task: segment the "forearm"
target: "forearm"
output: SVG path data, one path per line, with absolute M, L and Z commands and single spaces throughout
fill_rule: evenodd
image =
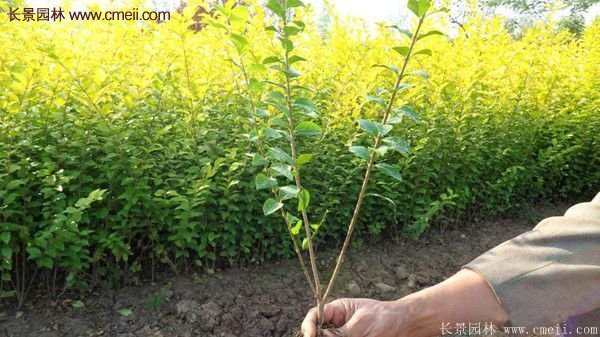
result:
M 428 337 L 440 335 L 442 324 L 453 328 L 456 323 L 464 323 L 489 322 L 497 324 L 501 324 L 507 321 L 507 314 L 498 301 L 493 291 L 487 283 L 485 279 L 478 274 L 468 269 L 463 269 L 451 277 L 438 284 L 407 296 L 397 301 L 399 305 L 408 307 L 413 318 L 409 327 L 408 335 L 412 337 Z

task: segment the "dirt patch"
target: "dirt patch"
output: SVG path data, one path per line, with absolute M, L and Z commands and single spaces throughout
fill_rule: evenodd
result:
M 247 268 L 233 268 L 211 275 L 193 275 L 175 278 L 160 284 L 103 292 L 81 299 L 75 298 L 57 303 L 47 300 L 35 301 L 18 314 L 8 308 L 0 309 L 0 337 L 89 337 L 93 336 L 138 337 L 232 337 L 236 336 L 257 337 L 293 336 L 306 311 L 311 307 L 311 299 L 306 297 L 309 291 L 294 258 Z M 450 229 L 442 233 L 434 228 L 419 241 L 401 239 L 397 242 L 387 241 L 368 244 L 364 248 L 350 250 L 345 267 L 333 297 L 368 297 L 380 299 L 394 299 L 436 283 L 453 274 L 461 266 L 490 248 L 531 228 L 542 218 L 563 213 L 567 205 L 553 205 L 536 209 L 519 218 L 469 224 L 459 230 Z M 321 269 L 332 265 L 334 250 L 324 253 Z

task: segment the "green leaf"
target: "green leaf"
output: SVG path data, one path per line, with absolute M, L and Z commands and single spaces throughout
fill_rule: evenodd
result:
M 266 128 L 264 129 L 265 133 L 265 136 L 269 139 L 279 139 L 285 136 L 286 134 L 286 132 L 284 131 L 271 128 Z
M 286 98 L 285 97 L 281 92 L 277 91 L 271 91 L 267 93 L 267 98 L 270 100 L 280 103 L 285 103 Z
M 300 220 L 299 218 L 288 212 L 286 212 L 286 218 L 287 220 L 290 224 L 295 223 Z
M 402 178 L 400 174 L 399 169 L 395 166 L 389 164 L 381 163 L 376 165 L 377 168 L 383 173 L 399 181 L 402 181 Z
M 263 64 L 270 64 L 277 63 L 281 63 L 281 61 L 278 57 L 274 56 L 269 56 L 271 57 L 267 57 L 263 60 Z
M 252 63 L 248 65 L 248 69 L 250 73 L 263 73 L 267 71 L 267 69 L 265 65 L 261 63 Z M 263 83 L 265 82 L 261 81 L 259 82 Z
M 371 196 L 379 198 L 384 200 L 388 202 L 394 206 L 398 206 L 397 205 L 391 198 L 387 197 L 384 196 L 379 194 L 373 193 L 364 194 L 366 195 L 364 196 L 367 197 Z
M 409 145 L 407 141 L 399 137 L 387 137 L 383 139 L 383 142 L 389 146 L 394 150 L 404 155 L 408 154 L 409 152 Z
M 255 181 L 255 185 L 257 190 L 267 189 L 271 189 L 277 186 L 278 184 L 276 179 L 271 177 L 267 177 L 264 173 L 260 173 L 256 176 Z
M 360 128 L 367 132 L 369 134 L 373 135 L 377 135 L 379 131 L 379 130 L 375 122 L 370 121 L 370 120 L 361 119 L 360 118 L 359 123 Z
M 430 36 L 434 36 L 437 35 L 441 36 L 445 36 L 445 34 L 438 30 L 431 30 L 431 31 L 421 34 L 418 36 L 417 40 L 420 40 Z
M 295 134 L 299 136 L 316 137 L 320 136 L 321 132 L 321 128 L 315 123 L 310 121 L 304 121 L 302 122 L 296 126 L 295 130 Z
M 263 212 L 265 216 L 271 215 L 284 206 L 283 203 L 272 198 L 269 198 L 264 202 L 263 207 Z
M 206 18 L 202 18 L 205 20 L 205 23 L 216 28 L 226 30 L 227 28 L 226 26 L 213 19 L 204 17 Z
M 3 247 L 0 250 L 0 256 L 1 256 L 7 259 L 7 260 L 11 258 L 12 256 L 12 251 L 10 247 L 5 247 L 7 246 Z
M 304 3 L 302 1 L 298 0 L 287 0 L 287 7 L 290 8 L 299 7 L 303 7 L 304 5 Z
M 271 158 L 277 161 L 284 162 L 289 164 L 293 164 L 292 158 L 288 153 L 281 149 L 280 148 L 272 147 L 273 148 L 269 148 L 268 153 Z
M 283 30 L 286 36 L 289 37 L 293 36 L 301 32 L 301 29 L 297 27 L 291 26 L 285 26 Z
M 27 251 L 29 255 L 30 258 L 35 260 L 36 259 L 42 255 L 40 254 L 42 254 L 40 249 L 34 246 L 29 246 L 31 247 L 27 247 Z
M 107 191 L 106 189 L 97 189 L 93 191 L 92 191 L 87 198 L 91 200 L 92 201 L 98 201 L 102 200 L 104 196 Z
M 423 17 L 424 16 L 431 5 L 431 0 L 409 0 L 407 6 L 415 15 L 419 17 Z
M 249 18 L 249 11 L 247 6 L 239 6 L 232 8 L 231 14 L 232 18 L 232 19 L 237 20 L 242 22 L 246 22 Z
M 14 290 L 8 291 L 0 290 L 0 299 L 7 299 L 12 297 L 16 297 L 16 291 Z M 9 277 L 5 280 L 4 276 L 4 272 L 2 275 L 2 281 L 8 281 L 11 278 Z M 8 274 L 9 276 L 10 276 L 10 274 Z
M 282 19 L 286 18 L 285 17 L 285 9 L 283 8 L 278 0 L 268 0 L 266 7 Z
M 438 13 L 450 13 L 450 8 L 446 7 L 441 7 L 437 9 L 430 13 L 433 13 L 431 14 Z
M 9 232 L 4 232 L 0 233 L 0 241 L 5 242 L 3 243 L 8 244 L 10 242 L 11 238 L 11 233 Z
M 101 189 L 97 189 L 93 191 L 86 197 L 78 199 L 78 200 L 75 205 L 80 210 L 89 208 L 92 203 L 96 201 L 102 200 L 103 197 L 106 191 L 106 190 Z M 73 212 L 74 212 L 78 211 L 74 209 Z
M 415 71 L 410 73 L 409 75 L 416 76 L 421 78 L 425 80 L 428 80 L 429 78 L 429 74 L 424 70 L 417 70 Z
M 12 190 L 16 188 L 21 185 L 23 185 L 26 181 L 22 179 L 15 179 L 8 182 L 5 187 L 6 190 Z
M 48 269 L 50 269 L 52 268 L 54 264 L 53 260 L 50 257 L 46 256 L 42 256 L 37 262 L 39 266 L 44 267 Z
M 351 146 L 350 148 L 350 152 L 362 159 L 367 160 L 369 159 L 369 152 L 367 148 L 363 146 Z
M 273 170 L 274 176 L 282 176 L 287 178 L 288 180 L 293 181 L 292 168 L 292 166 L 288 165 L 275 165 L 270 168 Z
M 303 250 L 306 250 L 308 247 L 308 240 L 307 238 L 303 238 L 302 244 L 301 245 Z
M 269 113 L 263 108 L 256 108 L 256 115 L 261 118 L 265 118 L 265 119 L 269 117 Z
M 373 95 L 368 95 L 367 97 L 367 101 L 369 102 L 373 102 L 383 107 L 387 106 L 386 105 L 385 101 L 382 97 Z
M 298 220 L 295 225 L 291 228 L 291 233 L 294 237 L 295 236 L 299 235 L 301 229 L 303 225 L 303 221 L 302 220 Z
M 304 22 L 299 20 L 296 20 L 292 22 L 301 29 L 304 30 L 306 25 L 305 24 Z
M 399 27 L 401 26 L 396 25 L 392 25 L 388 27 L 394 29 L 400 33 L 406 36 L 410 39 L 412 39 L 412 34 L 409 30 Z
M 311 117 L 316 118 L 318 117 L 317 110 L 316 106 L 308 99 L 306 98 L 299 98 L 294 101 L 293 106 L 294 109 L 299 111 Z
M 393 47 L 394 52 L 395 51 L 404 57 L 406 57 L 407 56 L 410 49 L 408 48 L 410 47 L 402 46 L 396 46 L 398 47 Z
M 401 123 L 403 119 L 404 115 L 400 115 L 396 114 L 391 116 L 388 118 L 387 124 L 389 124 L 393 125 Z
M 254 78 L 251 78 L 249 81 L 248 86 L 249 90 L 254 93 L 257 93 L 262 91 L 265 87 L 265 83 Z
M 413 85 L 408 83 L 400 83 L 398 87 L 398 92 L 406 90 L 413 87 Z
M 133 313 L 133 311 L 131 309 L 127 308 L 123 308 L 116 311 L 122 316 L 127 317 L 132 315 Z
M 281 190 L 282 196 L 282 200 L 287 200 L 297 198 L 298 195 L 300 191 L 296 186 L 292 185 L 287 185 L 289 186 L 284 186 L 279 189 L 280 192 Z
M 306 59 L 302 57 L 295 55 L 293 55 L 289 57 L 288 61 L 290 65 L 294 64 L 294 63 L 306 61 Z
M 297 165 L 300 166 L 304 165 L 308 163 L 312 160 L 313 156 L 312 154 L 302 154 L 297 157 L 296 162 Z
M 392 129 L 392 125 L 385 125 L 378 122 L 374 122 L 369 120 L 361 119 L 359 121 L 359 126 L 365 131 L 369 134 L 374 135 L 374 136 L 379 135 L 383 136 L 390 132 Z
M 271 118 L 271 124 L 274 126 L 278 126 L 282 128 L 287 128 L 288 124 L 287 123 L 287 118 L 284 114 L 280 114 Z M 285 135 L 287 135 L 287 131 L 286 130 Z
M 296 70 L 292 68 L 288 68 L 287 71 L 283 72 L 285 73 L 291 78 L 296 78 L 300 76 L 301 74 Z
M 400 70 L 397 66 L 393 65 L 386 65 L 380 64 L 376 64 L 372 66 L 374 67 L 378 67 L 386 69 L 396 74 L 399 74 Z
M 249 44 L 247 39 L 243 36 L 238 34 L 232 33 L 231 33 L 230 37 L 236 49 L 239 53 L 241 53 L 246 50 Z
M 414 56 L 421 55 L 425 55 L 430 56 L 432 55 L 432 51 L 429 49 L 423 49 L 418 51 L 413 54 Z
M 281 39 L 280 41 L 283 48 L 288 52 L 290 52 L 294 49 L 294 45 L 292 41 L 288 39 Z
M 416 122 L 418 119 L 417 114 L 413 107 L 409 105 L 405 105 L 401 107 L 394 109 L 393 112 L 407 117 Z
M 250 154 L 252 158 L 252 165 L 255 166 L 263 166 L 267 164 L 268 164 L 268 162 L 265 158 L 258 154 Z
M 387 153 L 390 148 L 389 146 L 384 145 L 377 147 L 376 151 L 379 156 L 384 157 Z
M 299 192 L 298 197 L 298 211 L 303 211 L 307 209 L 310 202 L 310 194 L 308 190 L 304 189 L 303 189 Z

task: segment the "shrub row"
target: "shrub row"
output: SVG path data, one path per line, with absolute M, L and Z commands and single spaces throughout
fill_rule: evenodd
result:
M 21 302 L 30 284 L 47 286 L 56 296 L 64 287 L 125 284 L 160 265 L 174 269 L 213 268 L 216 263 L 254 263 L 291 254 L 286 230 L 278 218 L 265 218 L 260 208 L 267 195 L 254 189 L 255 168 L 252 164 L 246 103 L 228 55 L 232 51 L 218 31 L 208 27 L 196 33 L 187 29 L 192 13 L 188 9 L 168 22 L 143 24 L 82 22 L 13 24 L 0 15 L 0 177 L 0 292 L 17 295 Z M 364 205 L 358 238 L 403 232 L 418 238 L 435 220 L 446 223 L 467 219 L 472 215 L 491 216 L 535 200 L 580 197 L 597 192 L 600 183 L 600 24 L 596 22 L 578 39 L 547 26 L 533 27 L 521 40 L 512 40 L 500 20 L 473 19 L 453 38 L 432 37 L 428 43 L 434 57 L 416 62 L 415 69 L 425 69 L 430 79 L 413 81 L 417 89 L 401 99 L 418 107 L 419 119 L 404 123 L 398 134 L 411 141 L 411 155 L 394 157 L 402 169 L 402 183 L 379 175 Z M 373 64 L 390 64 L 394 53 L 385 48 L 400 37 L 384 30 L 370 36 L 359 26 L 334 18 L 326 34 L 310 26 L 299 50 L 309 60 L 301 70 L 320 111 L 324 134 L 318 141 L 299 145 L 315 156 L 305 170 L 305 184 L 311 189 L 315 213 L 327 218 L 319 239 L 340 239 L 350 215 L 364 170 L 347 148 L 357 136 L 356 119 L 374 113 L 364 98 L 388 80 Z M 264 13 L 255 5 L 249 34 L 259 64 L 261 53 L 272 48 L 270 36 L 263 31 Z M 258 66 L 249 68 L 257 76 L 271 76 Z

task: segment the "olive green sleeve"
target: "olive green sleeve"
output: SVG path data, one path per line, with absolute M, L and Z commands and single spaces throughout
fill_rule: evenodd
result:
M 532 229 L 495 247 L 463 266 L 480 274 L 488 281 L 498 300 L 508 314 L 510 320 L 506 325 L 530 328 L 565 322 L 568 318 L 594 311 L 600 307 L 600 194 L 591 202 L 576 204 L 563 215 L 545 219 Z

